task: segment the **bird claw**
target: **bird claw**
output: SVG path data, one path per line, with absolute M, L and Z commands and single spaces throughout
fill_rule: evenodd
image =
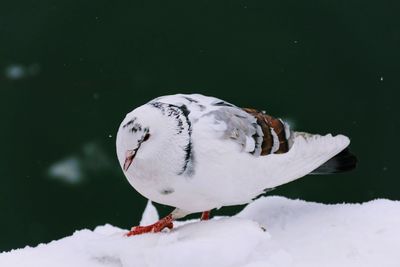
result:
M 148 233 L 156 233 L 161 232 L 164 228 L 172 229 L 173 227 L 172 217 L 168 216 L 151 225 L 145 226 L 138 226 L 132 227 L 130 231 L 125 235 L 127 236 L 131 236 L 143 234 Z
M 210 219 L 210 211 L 206 211 L 204 212 L 203 212 L 200 219 L 201 221 L 205 221 Z

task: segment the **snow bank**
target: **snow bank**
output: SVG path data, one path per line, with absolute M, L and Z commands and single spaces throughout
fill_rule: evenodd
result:
M 264 197 L 250 204 L 236 216 L 229 218 L 216 218 L 206 222 L 193 221 L 179 222 L 174 230 L 170 232 L 129 237 L 123 237 L 124 230 L 108 225 L 97 227 L 94 231 L 86 230 L 77 231 L 72 236 L 33 248 L 28 247 L 0 254 L 0 267 L 26 266 L 51 267 L 55 266 L 94 267 L 163 266 L 239 266 L 252 267 L 289 266 L 395 266 L 400 267 L 400 201 L 377 200 L 362 204 L 349 204 L 327 205 L 287 199 L 282 197 Z M 149 220 L 149 216 L 154 217 L 158 216 L 152 207 L 148 206 L 144 221 Z

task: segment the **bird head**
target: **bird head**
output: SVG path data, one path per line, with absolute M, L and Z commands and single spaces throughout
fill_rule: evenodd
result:
M 146 167 L 155 167 L 151 165 L 160 163 L 167 164 L 178 162 L 184 159 L 184 153 L 182 149 L 188 141 L 188 137 L 187 132 L 190 128 L 184 123 L 185 117 L 176 107 L 172 107 L 165 104 L 156 102 L 156 104 L 149 103 L 137 108 L 126 115 L 119 128 L 116 142 L 118 160 L 125 173 L 136 165 L 146 165 Z

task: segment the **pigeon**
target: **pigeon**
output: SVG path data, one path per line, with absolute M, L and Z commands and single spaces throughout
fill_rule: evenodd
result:
M 308 174 L 327 174 L 348 171 L 355 168 L 357 159 L 347 148 L 350 142 L 349 138 L 343 135 L 322 135 L 293 131 L 287 123 L 266 113 L 252 108 L 242 108 L 220 99 L 199 94 L 177 94 L 159 97 L 135 109 L 126 115 L 119 127 L 116 139 L 117 156 L 121 167 L 129 183 L 142 195 L 151 201 L 170 206 L 175 208 L 170 214 L 151 225 L 134 227 L 126 234 L 129 236 L 152 232 L 159 232 L 166 228 L 173 229 L 173 221 L 194 213 L 202 213 L 201 220 L 209 219 L 211 210 L 226 206 L 246 204 L 267 191 L 302 177 Z

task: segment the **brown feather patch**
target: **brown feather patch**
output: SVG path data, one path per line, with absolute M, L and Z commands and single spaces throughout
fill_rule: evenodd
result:
M 275 154 L 279 154 L 288 152 L 289 148 L 288 141 L 286 136 L 285 127 L 284 123 L 279 119 L 273 117 L 269 115 L 252 108 L 243 108 L 244 111 L 250 114 L 256 118 L 258 124 L 261 128 L 264 135 L 263 138 L 261 155 L 265 155 L 270 154 L 274 143 L 273 137 L 271 133 L 271 130 L 275 132 L 278 137 L 279 142 L 279 146 L 278 150 L 273 153 Z

